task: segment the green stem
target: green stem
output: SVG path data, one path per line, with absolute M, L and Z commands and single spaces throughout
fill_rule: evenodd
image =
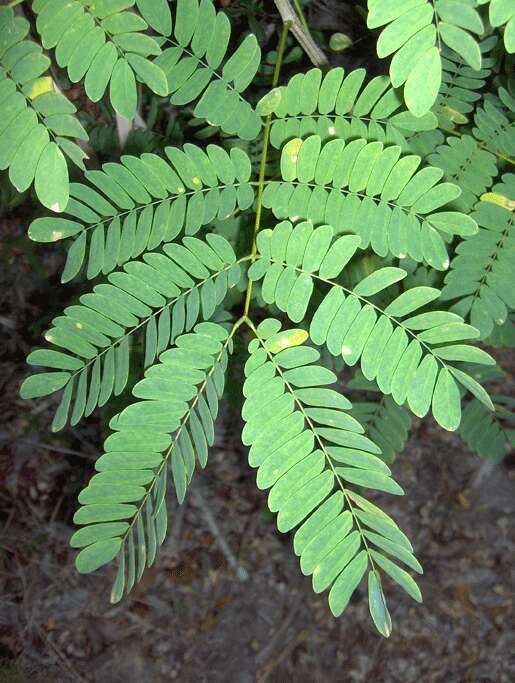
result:
M 241 325 L 245 323 L 246 324 L 250 326 L 252 323 L 248 317 L 247 315 L 242 315 L 233 325 L 230 332 L 229 337 L 230 338 L 232 338 Z
M 266 165 L 271 125 L 272 114 L 268 114 L 265 120 L 263 135 L 263 148 L 260 163 L 258 183 L 257 201 L 253 240 L 251 255 L 253 261 L 257 251 L 256 237 L 260 228 L 262 211 L 262 198 L 265 182 Z M 282 27 L 277 56 L 272 83 L 272 88 L 276 87 L 279 81 L 280 71 L 285 48 L 287 35 L 291 26 L 291 22 L 285 22 Z M 244 308 L 244 317 L 248 316 L 253 284 L 252 280 L 248 280 Z
M 499 158 L 515 166 L 515 159 L 512 158 L 500 152 L 496 152 L 490 149 L 486 143 L 478 141 L 475 141 L 478 147 L 487 151 L 493 154 Z M 458 137 L 462 137 L 464 134 L 456 130 L 449 129 L 443 126 L 439 125 L 438 128 L 444 132 L 444 133 Z
M 309 26 L 306 19 L 303 11 L 300 5 L 299 0 L 293 0 L 293 3 L 296 11 L 299 17 L 301 23 L 304 29 L 308 35 L 310 35 L 310 31 Z

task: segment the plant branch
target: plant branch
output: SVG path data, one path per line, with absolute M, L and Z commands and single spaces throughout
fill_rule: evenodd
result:
M 291 23 L 291 31 L 312 62 L 316 66 L 323 66 L 328 64 L 328 59 L 321 49 L 317 46 L 310 34 L 305 18 L 296 0 L 294 0 L 296 6 L 300 13 L 301 19 L 297 14 L 288 0 L 274 0 L 281 17 L 284 24 Z
M 256 211 L 253 240 L 251 256 L 253 261 L 257 251 L 256 237 L 260 227 L 261 218 L 262 212 L 262 199 L 264 188 L 267 156 L 271 125 L 272 114 L 271 113 L 266 116 L 263 134 L 263 147 L 260 161 Z M 292 21 L 286 21 L 282 27 L 272 82 L 272 88 L 276 87 L 279 81 L 280 71 L 285 48 L 287 35 L 292 25 Z M 249 310 L 253 284 L 252 280 L 248 280 L 244 308 L 244 318 L 248 315 Z
M 309 26 L 304 13 L 300 4 L 299 0 L 293 0 L 293 4 L 296 12 L 305 31 L 308 35 L 310 35 L 310 31 Z
M 241 566 L 226 540 L 200 490 L 198 486 L 191 486 L 190 495 L 194 503 L 200 510 L 211 533 L 231 568 L 235 573 L 238 579 L 242 582 L 248 581 L 249 576 L 247 570 Z

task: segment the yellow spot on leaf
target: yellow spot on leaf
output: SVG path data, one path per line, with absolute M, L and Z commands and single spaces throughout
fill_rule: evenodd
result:
M 492 203 L 500 206 L 510 211 L 515 211 L 515 201 L 503 195 L 497 193 L 489 192 L 481 195 L 480 200 L 486 202 Z
M 271 113 L 277 109 L 281 101 L 282 97 L 282 93 L 280 88 L 275 88 L 268 93 L 257 103 L 256 107 L 256 111 L 259 116 L 265 116 Z
M 341 352 L 343 356 L 347 356 L 351 354 L 352 353 L 351 348 L 345 345 L 342 345 L 342 347 Z
M 63 235 L 64 234 L 60 231 L 52 231 L 51 237 L 52 235 L 52 241 L 57 241 L 61 239 Z
M 328 134 L 331 136 L 335 135 L 335 128 L 334 126 L 330 126 L 328 129 Z
M 76 321 L 75 326 L 78 329 L 82 329 L 83 327 L 82 323 L 78 322 L 77 323 Z
M 200 184 L 200 179 L 197 177 L 193 177 L 192 179 L 192 183 L 196 185 Z
M 458 493 L 458 500 L 461 506 L 465 509 L 469 509 L 471 506 L 470 499 L 469 501 L 468 495 L 471 493 L 467 489 L 463 491 Z
M 287 348 L 298 346 L 304 343 L 308 337 L 308 333 L 304 330 L 300 329 L 292 329 L 290 330 L 285 330 L 274 335 L 268 339 L 265 345 L 267 349 L 270 353 L 275 354 Z
M 179 193 L 183 193 L 185 192 L 185 188 L 181 186 L 180 185 L 177 189 L 178 194 Z
M 50 76 L 46 76 L 37 79 L 33 83 L 28 93 L 28 97 L 32 100 L 36 99 L 39 96 L 48 92 L 54 92 L 54 84 L 53 80 Z
M 450 120 L 456 123 L 461 124 L 465 124 L 469 121 L 466 116 L 449 106 L 444 106 L 443 110 Z

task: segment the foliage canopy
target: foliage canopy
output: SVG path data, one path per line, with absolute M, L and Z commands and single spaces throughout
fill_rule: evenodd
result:
M 211 0 L 38 0 L 0 9 L 0 167 L 20 194 L 33 188 L 46 210 L 33 220 L 27 232 L 34 242 L 62 242 L 68 250 L 61 281 L 81 283 L 79 298 L 50 323 L 44 346 L 31 352 L 27 363 L 42 369 L 23 381 L 21 397 L 31 399 L 60 392 L 52 430 L 74 425 L 117 396 L 121 409 L 109 418 L 108 434 L 73 521 L 80 527 L 71 540 L 78 571 L 88 573 L 116 559 L 118 569 L 110 598 L 116 602 L 131 591 L 166 539 L 168 488 L 183 502 L 197 467 L 206 468 L 229 362 L 239 353 L 236 336 L 245 338 L 242 440 L 280 532 L 294 531 L 293 548 L 316 593 L 327 591 L 330 610 L 338 617 L 367 573 L 370 615 L 381 635 L 389 636 L 392 626 L 382 585 L 386 575 L 418 603 L 423 599 L 411 572 L 423 573 L 408 537 L 385 511 L 367 497 L 372 491 L 404 495 L 391 470 L 408 437 L 412 416 L 432 416 L 442 428 L 458 432 L 481 456 L 499 461 L 514 438 L 511 398 L 489 394 L 482 384 L 502 373 L 483 345 L 514 345 L 515 269 L 514 83 L 509 71 L 515 46 L 515 9 L 511 0 L 368 0 L 367 26 L 377 35 L 377 55 L 390 60 L 389 75 L 369 77 L 365 69 L 302 68 L 288 47 L 290 23 L 284 23 L 277 51 L 261 59 L 262 36 L 234 34 L 229 13 L 217 9 Z M 99 134 L 58 83 L 80 83 L 86 98 L 101 107 L 117 125 L 140 118 L 144 101 L 155 119 L 160 108 L 189 132 L 160 146 L 146 129 L 143 150 L 104 161 L 88 158 Z M 279 85 L 282 62 L 294 64 L 294 74 Z

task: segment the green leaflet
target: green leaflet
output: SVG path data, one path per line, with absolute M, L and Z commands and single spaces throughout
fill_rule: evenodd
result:
M 136 4 L 141 15 L 152 28 L 161 34 L 167 36 L 171 33 L 172 27 L 172 22 L 169 4 L 164 0 L 136 0 Z
M 410 111 L 416 116 L 420 116 L 429 111 L 439 92 L 442 72 L 440 53 L 437 47 L 431 47 L 423 54 L 417 63 L 416 67 L 412 69 L 406 81 L 404 93 L 406 103 Z M 426 83 L 425 87 L 421 87 L 422 80 Z
M 377 571 L 373 570 L 368 573 L 368 596 L 370 613 L 376 627 L 383 636 L 387 637 L 391 634 L 392 624 L 391 618 L 387 608 L 384 594 L 382 589 L 380 577 Z
M 64 210 L 68 202 L 69 197 L 68 186 L 68 171 L 64 155 L 55 143 L 49 143 L 42 152 L 40 156 L 35 174 L 34 182 L 36 193 L 43 204 L 52 210 L 59 213 Z
M 443 368 L 439 372 L 434 391 L 432 402 L 432 411 L 435 418 L 440 425 L 449 430 L 453 431 L 458 428 L 461 418 L 461 401 L 459 391 L 456 383 L 449 370 Z
M 24 381 L 20 390 L 21 398 L 28 399 L 47 395 L 62 388 L 69 381 L 70 374 L 66 372 L 52 372 L 50 373 L 42 373 L 29 377 Z
M 105 539 L 96 541 L 82 551 L 77 559 L 76 564 L 77 570 L 81 573 L 89 573 L 95 570 L 114 559 L 119 551 L 122 542 L 118 539 Z
M 478 70 L 481 68 L 481 54 L 479 46 L 472 36 L 458 26 L 453 25 L 442 21 L 439 25 L 439 32 L 442 39 L 446 44 L 450 48 L 462 56 L 465 62 L 473 69 Z
M 226 328 L 214 323 L 199 323 L 191 333 L 177 337 L 176 347 L 165 352 L 158 363 L 147 370 L 144 378 L 132 389 L 133 396 L 144 400 L 133 402 L 111 420 L 110 426 L 114 430 L 104 443 L 104 454 L 98 459 L 95 467 L 98 472 L 78 497 L 82 505 L 74 516 L 76 523 L 84 526 L 72 536 L 71 545 L 82 549 L 75 560 L 79 572 L 88 573 L 118 557 L 119 571 L 111 600 L 116 601 L 131 590 L 136 579 L 140 579 L 146 566 L 152 566 L 158 548 L 163 542 L 166 531 L 166 492 L 167 466 L 170 461 L 177 498 L 182 502 L 195 468 L 197 457 L 202 468 L 206 465 L 207 447 L 212 445 L 213 422 L 216 417 L 216 405 L 222 394 L 228 355 L 232 350 L 232 344 Z M 213 397 L 208 404 L 204 397 L 207 393 Z M 179 366 L 188 370 L 182 374 L 176 370 Z
M 249 464 L 258 468 L 257 483 L 259 488 L 270 488 L 268 503 L 271 511 L 278 513 L 277 524 L 280 532 L 296 528 L 294 546 L 303 574 L 313 576 L 313 588 L 317 593 L 329 589 L 329 605 L 335 617 L 342 613 L 371 560 L 356 506 L 369 506 L 362 523 L 373 525 L 374 533 L 364 532 L 377 544 L 419 570 L 420 566 L 405 545 L 408 541 L 392 520 L 382 513 L 378 523 L 374 523 L 375 507 L 344 486 L 342 482 L 398 493 L 402 491 L 390 476 L 387 467 L 380 473 L 375 462 L 378 449 L 374 442 L 362 435 L 363 428 L 344 411 L 350 407 L 347 401 L 339 405 L 334 397 L 339 395 L 326 387 L 335 381 L 335 375 L 324 368 L 313 364 L 319 354 L 310 357 L 300 330 L 281 330 L 276 319 L 266 319 L 254 330 L 256 337 L 249 344 L 249 358 L 245 364 L 244 404 L 242 414 L 245 421 L 242 441 L 250 445 Z M 378 589 L 374 585 L 371 597 L 371 611 L 374 622 L 381 633 L 388 635 L 384 620 L 380 613 L 377 594 Z M 286 346 L 277 351 L 277 341 L 281 335 L 286 339 L 296 339 L 296 346 Z M 349 467 L 334 467 L 343 459 Z M 387 538 L 401 539 L 402 546 Z M 328 405 L 338 406 L 334 411 L 323 407 Z M 265 396 L 272 400 L 269 404 L 262 402 Z
M 387 267 L 378 270 L 363 279 L 358 285 L 354 287 L 354 293 L 360 296 L 370 296 L 375 294 L 406 277 L 406 272 L 399 268 Z
M 109 83 L 109 94 L 112 105 L 116 112 L 126 119 L 132 118 L 137 106 L 137 96 L 135 75 L 127 60 L 123 58 L 119 58 L 114 66 Z

